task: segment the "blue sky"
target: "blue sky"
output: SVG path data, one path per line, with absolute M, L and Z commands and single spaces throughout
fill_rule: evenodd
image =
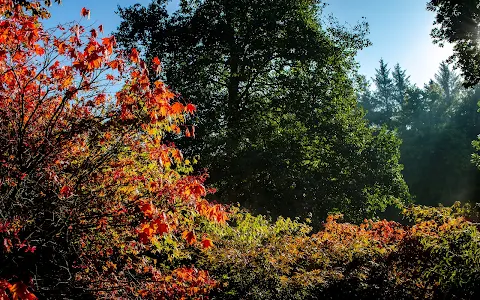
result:
M 443 48 L 433 44 L 429 35 L 434 21 L 434 13 L 426 11 L 427 0 L 329 0 L 327 11 L 342 21 L 353 25 L 364 16 L 371 27 L 369 37 L 373 45 L 360 52 L 357 58 L 361 65 L 360 72 L 371 78 L 378 67 L 380 58 L 384 59 L 392 69 L 397 62 L 406 70 L 412 82 L 421 86 L 434 76 L 441 61 L 446 59 L 452 52 L 451 46 L 447 45 Z
M 382 58 L 392 67 L 398 62 L 407 72 L 412 82 L 421 86 L 434 76 L 441 61 L 447 58 L 451 53 L 451 47 L 440 48 L 433 44 L 429 35 L 435 14 L 426 11 L 425 7 L 427 0 L 328 0 L 327 12 L 337 17 L 340 22 L 354 25 L 364 16 L 371 27 L 369 37 L 373 45 L 359 53 L 358 60 L 361 66 L 360 71 L 370 79 L 379 65 L 378 60 Z M 116 29 L 121 20 L 114 12 L 118 4 L 123 7 L 139 3 L 145 5 L 151 0 L 64 0 L 61 6 L 55 5 L 51 7 L 52 19 L 48 20 L 47 25 L 51 26 L 80 18 L 80 11 L 83 6 L 91 10 L 91 18 L 88 22 L 99 24 L 103 24 L 105 31 L 110 32 Z M 173 0 L 170 7 L 174 7 L 178 0 Z

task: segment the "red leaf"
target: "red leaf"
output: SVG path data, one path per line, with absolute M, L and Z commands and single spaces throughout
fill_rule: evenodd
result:
M 83 17 L 87 17 L 89 20 L 90 16 L 90 10 L 84 7 L 81 10 L 81 16 Z
M 138 49 L 133 48 L 130 55 L 130 60 L 135 63 L 138 63 L 139 61 L 139 54 L 137 50 Z
M 187 104 L 186 107 L 186 111 L 189 113 L 194 113 L 196 110 L 196 106 L 192 104 Z
M 207 249 L 213 246 L 213 244 L 212 240 L 208 238 L 204 238 L 201 243 L 202 243 L 202 246 Z
M 157 57 L 156 56 L 153 60 L 153 65 L 156 73 L 159 74 L 161 71 L 161 62 L 159 58 Z
M 189 231 L 184 231 L 182 235 L 185 240 L 186 240 L 189 245 L 193 245 L 196 241 L 196 237 L 194 233 L 195 232 Z
M 28 246 L 26 250 L 24 251 L 28 253 L 29 252 L 34 253 L 36 250 L 36 246 L 31 247 L 33 246 Z
M 157 219 L 152 223 L 154 224 L 154 228 L 156 228 L 156 233 L 161 235 L 165 233 L 168 233 L 169 229 L 168 230 L 168 225 L 163 222 L 159 219 Z
M 154 213 L 155 209 L 155 207 L 150 203 L 143 203 L 140 207 L 140 209 L 144 214 L 147 217 L 152 217 Z
M 91 29 L 91 32 L 90 30 L 92 38 L 95 38 L 93 39 L 97 38 L 97 31 L 95 29 Z
M 0 300 L 8 300 L 10 299 L 7 294 L 6 291 L 7 289 L 11 289 L 12 285 L 8 282 L 5 280 L 0 280 Z
M 2 289 L 0 286 L 0 300 L 9 300 L 9 298 L 7 294 L 5 289 Z
M 60 191 L 60 195 L 66 198 L 70 197 L 73 193 L 73 191 L 71 187 L 65 185 L 65 186 L 62 187 Z
M 4 248 L 7 253 L 10 252 L 11 252 L 12 245 L 12 241 L 10 239 L 6 238 L 4 238 L 3 244 Z

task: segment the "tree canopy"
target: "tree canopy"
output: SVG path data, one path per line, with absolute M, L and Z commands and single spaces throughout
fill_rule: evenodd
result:
M 322 2 L 314 0 L 283 1 L 182 1 L 178 10 L 170 15 L 166 10 L 166 1 L 156 0 L 145 7 L 138 5 L 118 9 L 123 20 L 115 35 L 120 45 L 127 50 L 138 46 L 146 58 L 157 56 L 163 59 L 166 71 L 164 81 L 184 98 L 198 105 L 195 138 L 180 144 L 187 154 L 199 154 L 200 160 L 197 170 L 207 168 L 210 175 L 209 182 L 218 188 L 217 199 L 231 203 L 238 202 L 261 213 L 291 216 L 313 214 L 316 220 L 321 220 L 330 211 L 341 211 L 349 218 L 359 220 L 366 214 L 370 216 L 396 201 L 408 201 L 408 191 L 401 175 L 401 167 L 398 163 L 398 139 L 385 130 L 369 128 L 363 118 L 363 112 L 356 105 L 354 85 L 357 79 L 355 53 L 369 44 L 365 36 L 368 30 L 367 24 L 359 24 L 351 29 L 340 25 L 334 20 L 322 16 Z
M 445 43 L 453 44 L 454 54 L 450 57 L 451 62 L 455 61 L 461 69 L 463 78 L 465 80 L 464 85 L 467 87 L 472 87 L 480 82 L 480 54 L 479 33 L 478 29 L 479 23 L 478 15 L 480 14 L 480 8 L 478 0 L 431 0 L 427 5 L 427 9 L 436 13 L 435 23 L 436 27 L 433 29 L 431 34 L 435 43 L 442 45 Z

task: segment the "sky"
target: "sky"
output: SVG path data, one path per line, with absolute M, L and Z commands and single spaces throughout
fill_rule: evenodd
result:
M 411 81 L 421 87 L 431 79 L 437 71 L 439 64 L 451 54 L 451 46 L 440 47 L 433 44 L 429 36 L 434 18 L 434 13 L 426 11 L 426 0 L 327 0 L 328 5 L 326 10 L 326 14 L 332 14 L 342 23 L 347 23 L 353 26 L 364 16 L 370 27 L 370 33 L 368 37 L 373 45 L 359 52 L 357 59 L 360 64 L 360 73 L 366 75 L 369 80 L 374 76 L 375 70 L 379 65 L 380 58 L 384 59 L 391 69 L 398 62 L 403 69 L 406 69 Z M 62 5 L 55 5 L 50 8 L 52 18 L 46 22 L 47 27 L 52 27 L 58 24 L 80 19 L 80 9 L 85 7 L 91 10 L 91 18 L 86 22 L 96 24 L 102 24 L 106 33 L 110 32 L 116 29 L 120 22 L 120 18 L 114 13 L 118 5 L 124 7 L 139 3 L 146 6 L 151 0 L 62 0 Z M 173 10 L 179 0 L 172 0 L 170 6 Z
M 447 45 L 443 48 L 433 44 L 430 36 L 435 14 L 426 10 L 427 0 L 328 0 L 327 13 L 332 13 L 340 21 L 354 25 L 364 16 L 370 27 L 369 39 L 374 44 L 358 53 L 357 60 L 361 63 L 360 72 L 370 79 L 374 76 L 375 70 L 379 65 L 379 61 L 382 57 L 392 70 L 397 62 L 402 68 L 406 69 L 411 81 L 421 87 L 433 78 L 438 69 L 440 62 L 448 58 L 452 53 L 452 45 Z

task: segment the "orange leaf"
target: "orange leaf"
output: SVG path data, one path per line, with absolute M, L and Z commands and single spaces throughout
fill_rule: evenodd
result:
M 110 54 L 113 50 L 113 46 L 114 48 L 116 45 L 116 41 L 114 36 L 112 36 L 110 37 L 102 38 L 102 44 L 108 51 Z
M 181 103 L 177 102 L 176 102 L 172 105 L 172 109 L 174 114 L 178 114 L 182 113 L 184 107 Z
M 44 55 L 45 53 L 45 49 L 40 46 L 37 44 L 35 44 L 35 53 L 38 55 Z
M 13 284 L 9 289 L 13 296 L 13 300 L 34 300 L 38 299 L 34 294 L 30 292 L 25 284 L 21 282 L 16 282 L 18 283 Z
M 138 49 L 133 48 L 130 55 L 130 60 L 135 63 L 138 63 L 139 61 L 139 54 L 137 50 Z
M 60 193 L 63 197 L 67 198 L 71 196 L 73 193 L 73 191 L 71 187 L 65 185 L 61 188 Z
M 208 238 L 204 238 L 201 243 L 202 243 L 202 246 L 207 249 L 213 246 L 213 244 L 212 240 Z
M 184 231 L 182 235 L 185 240 L 186 240 L 188 244 L 193 245 L 196 241 L 196 237 L 194 233 L 195 232 L 189 231 Z
M 100 94 L 95 97 L 95 104 L 98 105 L 105 103 L 106 99 L 106 95 L 104 94 Z

